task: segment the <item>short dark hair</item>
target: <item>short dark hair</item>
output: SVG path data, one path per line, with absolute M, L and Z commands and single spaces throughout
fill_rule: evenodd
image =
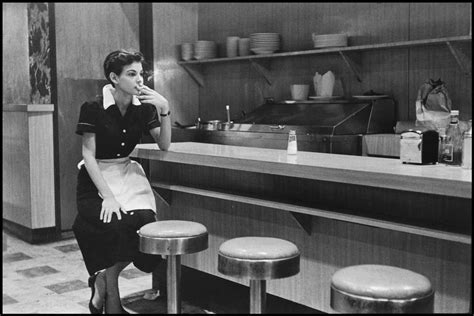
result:
M 119 75 L 122 73 L 124 66 L 130 65 L 134 62 L 144 62 L 144 57 L 141 52 L 122 49 L 111 52 L 106 58 L 103 65 L 104 69 L 104 73 L 107 80 L 113 85 L 114 85 L 110 78 L 110 73 L 114 72 L 115 74 Z

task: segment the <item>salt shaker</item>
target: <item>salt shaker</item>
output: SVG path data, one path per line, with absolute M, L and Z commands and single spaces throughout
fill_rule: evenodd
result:
M 296 131 L 294 130 L 290 130 L 288 140 L 287 154 L 292 155 L 298 154 L 297 153 L 297 144 Z

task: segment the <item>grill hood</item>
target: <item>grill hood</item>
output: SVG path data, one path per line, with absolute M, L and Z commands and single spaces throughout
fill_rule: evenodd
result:
M 323 102 L 316 102 L 304 101 L 300 103 L 273 103 L 261 105 L 253 111 L 245 115 L 242 119 L 234 121 L 234 125 L 231 130 L 236 131 L 259 132 L 275 132 L 288 133 L 289 129 L 296 130 L 297 134 L 351 135 L 356 134 L 383 133 L 393 133 L 393 127 L 395 124 L 395 117 L 394 102 L 392 98 L 381 99 L 368 101 L 363 101 L 357 100 L 353 101 Z

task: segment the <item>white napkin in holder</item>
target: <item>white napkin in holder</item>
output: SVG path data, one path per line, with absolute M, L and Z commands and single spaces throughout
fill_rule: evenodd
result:
M 313 79 L 314 87 L 316 95 L 317 96 L 331 97 L 333 95 L 333 91 L 335 83 L 335 77 L 332 71 L 328 71 L 324 75 L 320 75 L 317 71 Z

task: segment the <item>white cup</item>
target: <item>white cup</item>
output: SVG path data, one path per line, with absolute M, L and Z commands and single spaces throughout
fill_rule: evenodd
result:
M 246 56 L 250 55 L 250 38 L 240 38 L 238 42 L 238 48 L 239 56 Z
M 308 99 L 309 89 L 309 84 L 294 84 L 290 86 L 292 100 L 306 100 Z
M 238 46 L 239 40 L 240 38 L 236 36 L 231 36 L 226 38 L 226 47 L 227 57 L 236 57 L 238 53 Z
M 181 58 L 185 61 L 191 60 L 193 57 L 194 50 L 193 49 L 193 44 L 191 43 L 183 43 L 181 46 Z

